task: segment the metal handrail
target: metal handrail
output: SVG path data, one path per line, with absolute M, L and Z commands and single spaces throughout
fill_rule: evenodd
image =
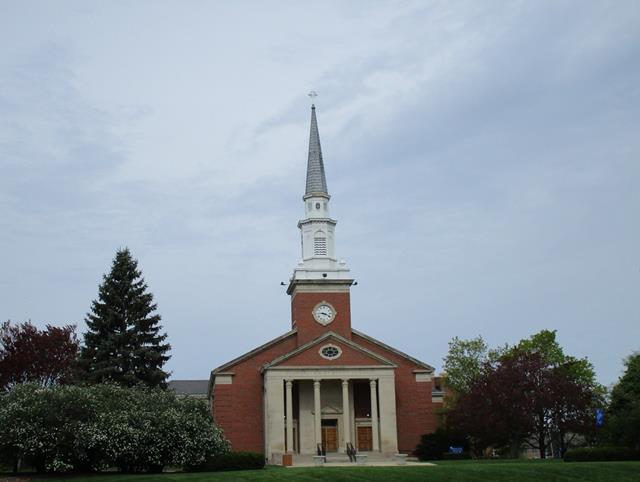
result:
M 356 453 L 357 453 L 352 443 L 348 442 L 346 446 L 347 454 L 348 455 L 351 462 L 356 462 Z

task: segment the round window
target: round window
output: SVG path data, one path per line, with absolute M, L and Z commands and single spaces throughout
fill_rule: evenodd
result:
M 339 347 L 332 345 L 327 345 L 323 347 L 322 347 L 320 351 L 321 356 L 324 358 L 329 359 L 333 359 L 338 358 L 341 354 L 341 350 Z

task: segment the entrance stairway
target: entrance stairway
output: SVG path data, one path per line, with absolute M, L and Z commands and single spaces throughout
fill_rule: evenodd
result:
M 366 465 L 397 465 L 393 454 L 386 454 L 378 452 L 358 452 L 367 455 L 367 460 Z M 349 465 L 356 466 L 356 462 L 351 462 L 347 454 L 338 452 L 330 452 L 326 454 L 325 465 L 330 466 L 332 465 L 337 466 Z M 293 466 L 303 467 L 304 466 L 315 466 L 314 455 L 312 454 L 293 454 Z

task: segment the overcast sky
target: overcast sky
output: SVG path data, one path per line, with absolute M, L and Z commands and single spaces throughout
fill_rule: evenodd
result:
M 174 378 L 207 378 L 211 369 L 290 329 L 290 304 L 283 288 L 300 256 L 298 221 L 302 216 L 310 110 L 307 91 L 316 89 L 319 124 L 339 256 L 347 260 L 358 283 L 352 290 L 353 326 L 440 369 L 450 338 L 482 336 L 492 345 L 515 342 L 542 329 L 555 329 L 567 353 L 592 360 L 601 383 L 613 383 L 622 371 L 622 359 L 640 346 L 640 1 L 398 2 L 28 1 L 0 1 L 0 318 L 41 324 L 75 323 L 84 332 L 84 318 L 118 247 L 128 246 L 140 263 L 173 348 L 169 366 Z

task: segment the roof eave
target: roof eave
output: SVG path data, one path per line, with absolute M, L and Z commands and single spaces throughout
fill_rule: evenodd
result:
M 411 361 L 417 365 L 422 367 L 432 373 L 436 371 L 434 367 L 411 356 L 380 341 L 352 328 L 352 332 L 357 335 L 371 342 L 398 355 Z
M 264 344 L 259 346 L 248 352 L 218 367 L 212 370 L 211 375 L 219 374 L 232 366 L 246 359 L 250 358 L 254 355 L 287 338 L 297 333 L 297 329 L 294 328 L 288 332 L 276 338 L 271 340 Z

